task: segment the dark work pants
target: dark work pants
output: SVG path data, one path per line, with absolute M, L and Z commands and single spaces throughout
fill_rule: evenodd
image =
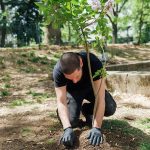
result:
M 70 122 L 73 128 L 74 127 L 78 126 L 80 114 L 81 110 L 82 112 L 82 113 L 85 117 L 93 114 L 94 104 L 95 100 L 94 99 L 94 95 L 92 89 L 84 90 L 81 89 L 81 91 L 75 92 L 67 93 L 68 106 L 70 118 Z M 105 90 L 105 111 L 104 116 L 110 116 L 114 114 L 116 110 L 116 103 L 113 98 L 108 91 Z M 84 99 L 88 100 L 89 102 L 90 103 L 86 103 L 82 104 L 82 103 Z

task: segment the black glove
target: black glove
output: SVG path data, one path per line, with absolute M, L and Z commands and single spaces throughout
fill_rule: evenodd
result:
M 104 143 L 103 142 L 103 137 L 101 131 L 101 129 L 99 128 L 93 127 L 90 131 L 88 136 L 87 139 L 89 139 L 90 144 L 94 146 L 97 145 Z
M 60 143 L 64 145 L 65 146 L 67 146 L 72 147 L 75 141 L 75 135 L 72 128 L 70 127 L 69 127 L 65 129 L 63 134 L 60 140 Z

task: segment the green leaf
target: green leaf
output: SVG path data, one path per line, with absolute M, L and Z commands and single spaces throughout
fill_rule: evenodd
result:
M 93 79 L 97 77 L 98 76 L 99 76 L 103 78 L 107 76 L 107 74 L 105 66 L 104 65 L 102 69 L 101 67 L 101 69 L 96 71 L 93 77 Z

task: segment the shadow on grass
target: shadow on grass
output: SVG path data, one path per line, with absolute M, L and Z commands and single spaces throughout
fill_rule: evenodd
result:
M 123 149 L 124 150 L 133 150 L 137 149 L 142 150 L 149 150 L 150 148 L 150 137 L 149 135 L 145 133 L 141 130 L 130 125 L 127 121 L 121 120 L 110 120 L 108 119 L 103 121 L 103 127 L 102 125 L 103 132 L 106 136 L 106 141 L 113 147 L 119 147 Z

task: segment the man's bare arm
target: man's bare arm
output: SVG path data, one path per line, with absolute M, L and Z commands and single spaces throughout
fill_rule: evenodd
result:
M 57 100 L 57 104 L 59 116 L 60 118 L 64 129 L 70 127 L 71 127 L 71 125 L 69 119 L 69 114 L 67 105 L 67 101 L 66 92 L 67 94 L 66 90 L 66 86 L 61 87 L 55 88 Z
M 97 96 L 97 100 L 98 102 L 97 104 L 96 115 L 94 119 L 93 126 L 94 127 L 102 128 L 101 127 L 104 115 L 105 109 L 105 79 L 103 78 L 101 79 L 100 79 L 96 81 L 94 81 L 94 85 L 95 87 L 96 93 L 98 92 Z

